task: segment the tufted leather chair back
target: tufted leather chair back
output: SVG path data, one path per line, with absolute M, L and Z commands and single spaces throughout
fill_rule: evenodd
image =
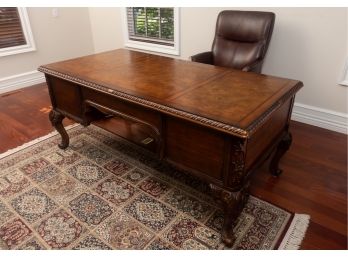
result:
M 228 10 L 220 13 L 217 20 L 215 36 L 212 47 L 213 63 L 215 65 L 240 69 L 253 63 L 257 62 L 257 64 L 252 70 L 259 73 L 261 70 L 263 60 L 267 51 L 273 30 L 275 18 L 275 14 L 270 12 L 246 11 L 232 11 Z

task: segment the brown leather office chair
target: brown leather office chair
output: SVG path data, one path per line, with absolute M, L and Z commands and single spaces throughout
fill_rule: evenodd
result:
M 237 11 L 230 10 L 226 11 L 222 11 L 218 16 L 217 20 L 215 36 L 212 47 L 212 51 L 200 53 L 191 57 L 191 61 L 215 65 L 218 66 L 229 67 L 246 71 L 251 71 L 260 73 L 265 55 L 267 51 L 273 30 L 275 18 L 275 14 L 270 12 L 246 11 Z

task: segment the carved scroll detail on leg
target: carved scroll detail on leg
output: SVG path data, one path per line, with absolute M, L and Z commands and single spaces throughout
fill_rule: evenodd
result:
M 235 241 L 235 237 L 233 231 L 234 226 L 236 220 L 240 214 L 244 206 L 247 201 L 249 195 L 248 193 L 249 185 L 248 181 L 241 190 L 234 192 L 229 191 L 221 188 L 213 184 L 209 185 L 213 193 L 217 200 L 222 203 L 224 211 L 224 222 L 223 227 L 221 232 L 222 236 L 222 241 L 226 246 L 231 247 Z
M 69 137 L 62 123 L 62 121 L 65 117 L 65 116 L 58 112 L 54 110 L 52 110 L 49 114 L 49 118 L 52 124 L 61 136 L 62 139 L 60 144 L 59 145 L 58 144 L 59 148 L 64 149 L 68 147 L 69 145 Z
M 243 179 L 245 164 L 245 141 L 240 139 L 234 139 L 236 140 L 232 143 L 231 160 L 231 169 L 233 172 L 229 174 L 229 181 L 228 186 L 234 187 L 238 186 L 242 183 Z
M 290 132 L 287 132 L 287 133 L 279 143 L 277 147 L 276 151 L 271 161 L 270 166 L 270 171 L 272 175 L 273 176 L 278 177 L 282 172 L 282 171 L 279 167 L 279 162 L 281 158 L 286 152 L 289 149 L 292 142 L 292 136 Z

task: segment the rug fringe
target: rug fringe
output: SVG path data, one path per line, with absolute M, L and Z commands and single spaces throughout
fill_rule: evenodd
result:
M 0 160 L 12 154 L 22 150 L 33 145 L 45 140 L 58 134 L 57 130 L 52 132 L 46 135 L 33 140 L 22 145 L 9 150 L 5 152 L 0 154 Z M 65 127 L 66 130 L 68 130 L 76 127 L 80 125 L 76 123 Z
M 281 250 L 298 250 L 303 240 L 308 227 L 309 226 L 310 216 L 305 214 L 295 214 L 292 222 L 278 249 Z

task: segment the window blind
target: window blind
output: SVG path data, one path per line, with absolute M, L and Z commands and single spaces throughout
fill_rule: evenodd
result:
M 145 42 L 158 44 L 163 45 L 174 46 L 174 8 L 164 8 L 142 7 L 127 7 L 127 18 L 129 39 L 132 40 Z
M 22 45 L 26 45 L 26 40 L 22 29 L 21 22 L 18 11 L 19 10 L 15 7 L 0 7 L 0 48 L 4 48 Z

